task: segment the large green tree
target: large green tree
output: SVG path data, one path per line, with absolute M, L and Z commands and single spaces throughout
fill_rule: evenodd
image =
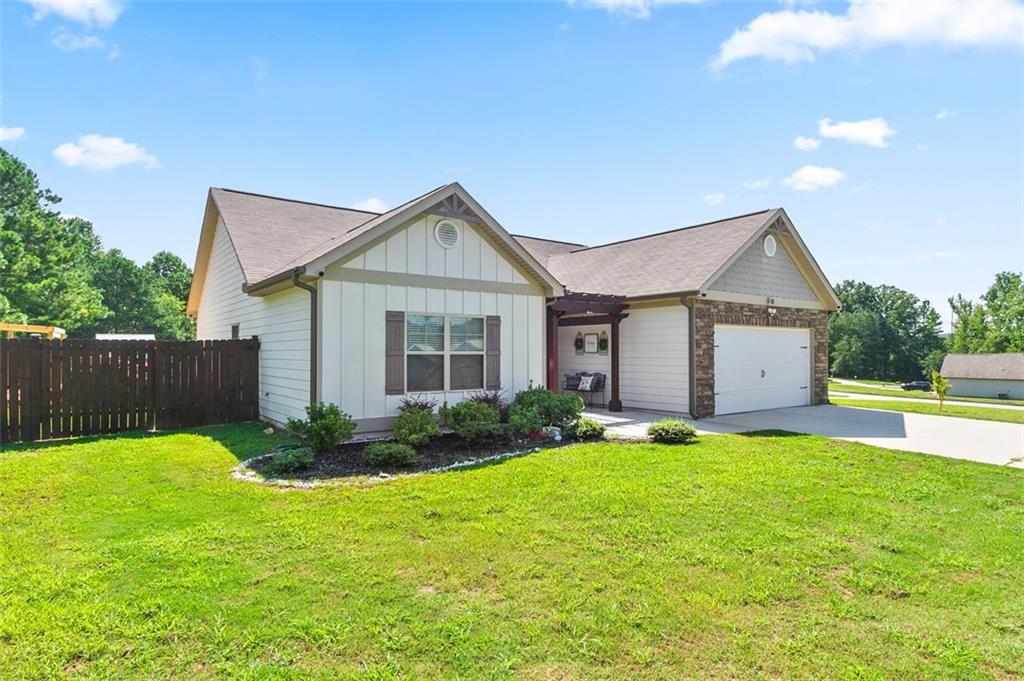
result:
M 929 302 L 897 287 L 886 285 L 874 286 L 866 283 L 847 280 L 836 286 L 835 290 L 843 305 L 842 310 L 832 315 L 829 322 L 829 334 L 832 372 L 837 375 L 888 380 L 914 380 L 926 375 L 925 367 L 931 367 L 936 360 L 935 352 L 943 350 L 944 342 L 940 333 L 940 316 Z
M 88 266 L 100 251 L 100 242 L 88 220 L 63 217 L 55 208 L 61 199 L 51 191 L 41 188 L 37 176 L 27 166 L 7 151 L 0 149 L 0 320 L 55 325 L 70 329 L 96 322 L 107 314 L 100 292 L 91 284 Z
M 99 332 L 156 333 L 158 338 L 189 339 L 194 337 L 194 324 L 185 314 L 185 305 L 191 280 L 191 271 L 181 259 L 168 252 L 159 252 L 141 268 L 116 249 L 105 251 L 90 222 L 81 218 L 62 216 L 55 207 L 61 199 L 50 190 L 41 188 L 37 176 L 12 154 L 0 149 L 0 321 L 27 322 L 65 327 L 72 336 L 87 337 Z
M 950 351 L 961 353 L 983 353 L 1024 352 L 1024 282 L 1020 273 L 1002 272 L 996 275 L 995 280 L 977 304 L 958 295 L 949 300 L 955 316 L 953 331 L 950 340 Z

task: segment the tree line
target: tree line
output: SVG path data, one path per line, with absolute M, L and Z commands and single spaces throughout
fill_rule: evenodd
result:
M 162 250 L 141 267 L 117 249 L 105 249 L 89 220 L 62 215 L 56 208 L 62 199 L 53 192 L 41 187 L 37 175 L 11 153 L 0 148 L 0 322 L 31 323 L 63 327 L 71 337 L 91 337 L 97 333 L 155 333 L 158 339 L 187 340 L 195 337 L 194 323 L 184 312 L 193 274 L 187 264 L 174 254 Z
M 979 302 L 968 301 L 959 294 L 948 300 L 954 314 L 953 328 L 947 336 L 941 333 L 940 315 L 929 302 L 897 287 L 846 280 L 834 287 L 843 307 L 829 318 L 830 367 L 833 374 L 838 376 L 898 381 L 909 381 L 930 377 L 932 371 L 939 371 L 946 353 L 985 353 L 1024 352 L 1024 284 L 1020 273 L 1000 272 Z

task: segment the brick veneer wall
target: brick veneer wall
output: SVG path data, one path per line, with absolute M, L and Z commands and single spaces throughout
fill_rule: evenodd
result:
M 828 344 L 827 311 L 776 307 L 776 314 L 769 317 L 766 306 L 699 299 L 694 304 L 695 340 L 695 408 L 697 417 L 709 417 L 715 414 L 714 359 L 714 324 L 725 324 L 797 328 L 810 328 L 813 356 L 813 387 L 812 404 L 824 404 L 828 402 Z

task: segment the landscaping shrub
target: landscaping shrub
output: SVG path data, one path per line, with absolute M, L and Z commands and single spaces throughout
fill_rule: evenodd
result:
M 394 468 L 407 467 L 416 463 L 420 459 L 414 448 L 408 445 L 394 442 L 377 442 L 367 445 L 364 451 L 364 460 L 368 465 Z
M 402 399 L 398 408 L 399 412 L 419 410 L 427 411 L 432 413 L 437 406 L 437 400 L 431 398 L 425 395 L 407 396 Z
M 605 430 L 605 426 L 597 421 L 587 418 L 581 418 L 566 429 L 566 436 L 580 440 L 591 440 L 600 439 L 604 436 Z
M 513 408 L 518 407 L 534 410 L 539 416 L 542 421 L 541 426 L 554 426 L 563 428 L 575 422 L 584 408 L 584 400 L 577 394 L 556 394 L 540 386 L 528 388 L 517 393 L 510 409 L 510 421 Z
M 696 437 L 696 432 L 693 427 L 681 420 L 666 418 L 649 425 L 647 432 L 649 437 L 655 442 L 662 443 L 683 444 L 692 442 Z
M 401 410 L 399 416 L 395 419 L 393 427 L 395 439 L 400 443 L 415 446 L 423 446 L 433 437 L 440 435 L 440 429 L 431 410 L 409 408 Z
M 490 405 L 470 400 L 466 400 L 450 407 L 446 403 L 439 409 L 442 420 L 446 426 L 457 432 L 463 426 L 470 423 L 498 423 L 500 418 L 499 411 Z
M 526 436 L 541 430 L 546 425 L 543 418 L 537 409 L 531 406 L 513 404 L 509 409 L 509 423 L 517 433 Z
M 313 452 L 307 447 L 291 447 L 277 452 L 263 468 L 263 474 L 271 477 L 294 472 L 309 467 L 314 461 Z
M 355 423 L 349 415 L 341 411 L 337 405 L 318 402 L 307 406 L 305 410 L 308 419 L 300 419 L 288 418 L 286 422 L 286 428 L 295 435 L 308 441 L 310 447 L 314 452 L 321 453 L 332 450 L 337 444 L 350 438 L 355 428 Z
M 513 441 L 515 434 L 513 426 L 506 423 L 471 422 L 462 425 L 455 433 L 472 446 L 492 446 L 508 444 Z
M 499 413 L 499 420 L 503 423 L 508 422 L 508 414 L 509 404 L 503 397 L 503 393 L 499 390 L 485 390 L 476 392 L 468 396 L 468 400 L 481 403 L 486 404 L 496 409 Z

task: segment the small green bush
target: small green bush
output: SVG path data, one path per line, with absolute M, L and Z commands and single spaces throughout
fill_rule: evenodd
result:
M 419 457 L 415 450 L 409 445 L 393 442 L 376 442 L 366 446 L 364 450 L 364 460 L 368 465 L 395 468 L 407 467 L 413 465 L 419 461 Z
M 566 393 L 562 394 L 553 393 L 544 387 L 531 387 L 517 393 L 510 409 L 509 417 L 511 422 L 513 408 L 518 407 L 532 409 L 538 414 L 542 422 L 541 426 L 554 426 L 563 428 L 575 422 L 584 408 L 583 400 L 579 395 Z
M 696 432 L 692 426 L 680 420 L 676 419 L 666 418 L 649 425 L 647 431 L 648 435 L 654 442 L 676 444 L 683 444 L 692 442 L 696 436 Z
M 490 446 L 508 444 L 514 439 L 515 432 L 512 425 L 503 423 L 472 422 L 462 425 L 455 433 L 472 446 Z
M 410 409 L 400 411 L 393 424 L 394 435 L 397 442 L 413 446 L 423 446 L 433 437 L 440 435 L 440 429 L 432 412 L 424 409 Z
M 594 440 L 603 438 L 605 431 L 605 426 L 597 421 L 587 418 L 582 418 L 567 428 L 567 435 L 578 440 Z
M 457 432 L 464 426 L 471 423 L 498 423 L 500 419 L 499 410 L 487 404 L 470 400 L 466 400 L 450 407 L 445 403 L 440 410 L 440 415 L 445 425 Z
M 471 394 L 466 398 L 471 401 L 487 404 L 498 410 L 500 422 L 504 423 L 508 421 L 508 415 L 509 403 L 504 400 L 503 393 L 499 390 L 482 390 Z
M 314 452 L 321 453 L 330 451 L 338 444 L 351 436 L 355 428 L 355 423 L 349 415 L 341 411 L 337 405 L 319 402 L 306 406 L 307 420 L 288 418 L 285 425 L 290 432 L 308 442 L 310 447 Z
M 306 468 L 313 464 L 314 458 L 313 452 L 307 447 L 293 447 L 277 452 L 263 467 L 263 474 L 272 477 L 295 472 Z
M 536 408 L 530 406 L 513 404 L 509 410 L 509 423 L 517 433 L 526 436 L 541 430 L 546 425 L 543 418 Z

